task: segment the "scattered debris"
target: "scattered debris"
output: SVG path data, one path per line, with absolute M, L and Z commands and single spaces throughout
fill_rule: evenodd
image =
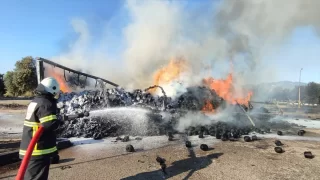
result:
M 221 139 L 223 141 L 227 141 L 228 139 L 228 137 L 224 136 L 222 136 Z
M 283 153 L 285 151 L 280 147 L 276 147 L 274 148 L 275 152 L 279 153 Z
M 122 142 L 126 142 L 130 141 L 130 140 L 129 136 L 125 136 L 122 140 Z
M 64 166 L 60 167 L 61 171 L 62 170 L 73 168 L 69 165 Z
M 166 160 L 165 159 L 160 157 L 161 156 L 157 156 L 156 161 L 160 164 L 166 163 L 165 162 Z
M 173 138 L 174 137 L 172 132 L 168 132 L 167 135 L 168 137 L 172 137 Z
M 275 140 L 275 145 L 278 146 L 282 146 L 284 144 L 279 140 Z
M 314 156 L 310 151 L 305 151 L 304 154 L 305 158 L 311 159 L 315 157 Z
M 159 163 L 162 170 L 164 174 L 168 174 L 166 172 L 166 167 L 167 167 L 165 163 L 167 161 L 165 159 L 158 156 L 157 155 L 156 161 Z
M 216 139 L 221 139 L 221 137 L 222 135 L 218 133 L 215 135 Z
M 101 134 L 102 133 L 95 133 L 93 136 L 94 141 L 95 140 L 99 140 L 103 138 Z
M 173 141 L 173 139 L 174 137 L 172 132 L 169 132 L 167 133 L 168 137 L 168 141 Z
M 252 141 L 254 141 L 258 140 L 258 137 L 255 135 L 254 135 L 250 138 L 252 138 Z
M 209 149 L 208 145 L 204 144 L 201 144 L 200 147 L 200 149 L 204 151 L 208 151 Z
M 204 138 L 204 134 L 201 130 L 198 137 L 200 138 Z
M 304 130 L 299 130 L 298 133 L 299 136 L 305 136 L 303 135 L 307 132 Z
M 244 136 L 244 141 L 247 142 L 251 142 L 251 140 L 250 136 Z
M 133 146 L 131 145 L 127 145 L 126 147 L 126 151 L 129 152 L 135 152 L 135 150 Z
M 192 146 L 191 142 L 190 141 L 186 141 L 185 144 L 187 148 L 191 148 Z

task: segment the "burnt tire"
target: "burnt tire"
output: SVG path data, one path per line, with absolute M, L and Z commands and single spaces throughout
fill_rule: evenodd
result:
M 299 136 L 304 136 L 305 132 L 305 130 L 299 130 L 298 133 Z
M 306 151 L 305 153 L 304 151 L 304 157 L 310 159 L 314 158 L 314 156 L 310 151 Z
M 204 138 L 204 136 L 203 132 L 200 132 L 198 137 L 200 138 Z
M 244 136 L 244 141 L 247 142 L 251 142 L 251 138 L 248 136 Z
M 275 152 L 279 153 L 283 153 L 285 151 L 280 147 L 276 147 L 274 148 Z
M 185 145 L 187 148 L 191 148 L 192 146 L 192 145 L 190 141 L 187 141 L 186 140 Z
M 254 135 L 251 137 L 252 141 L 257 141 L 258 139 L 259 138 L 255 135 Z
M 125 136 L 122 140 L 122 142 L 126 142 L 130 141 L 130 140 L 129 136 Z
M 133 146 L 131 145 L 127 145 L 126 147 L 126 151 L 129 152 L 135 152 L 135 150 Z
M 204 144 L 201 144 L 200 147 L 200 149 L 204 151 L 208 151 L 209 149 L 208 145 Z
M 283 132 L 281 131 L 277 131 L 277 135 L 281 136 L 282 134 L 283 136 Z
M 280 140 L 276 140 L 275 143 L 276 146 L 282 146 L 283 144 Z

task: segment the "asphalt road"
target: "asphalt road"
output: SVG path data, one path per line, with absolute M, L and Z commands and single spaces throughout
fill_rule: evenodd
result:
M 56 165 L 52 165 L 50 171 L 50 179 L 62 180 L 71 179 L 122 179 L 126 180 L 155 179 L 193 179 L 197 180 L 201 179 L 241 179 L 245 180 L 286 179 L 319 179 L 320 175 L 320 142 L 308 141 L 280 140 L 285 144 L 283 147 L 285 152 L 281 154 L 274 153 L 274 139 L 265 139 L 254 142 L 246 143 L 242 141 L 236 142 L 222 142 L 211 137 L 207 137 L 203 140 L 193 136 L 190 141 L 196 146 L 191 149 L 185 148 L 182 139 L 172 142 L 168 142 L 166 137 L 149 137 L 139 141 L 133 140 L 127 143 L 119 142 L 112 142 L 113 138 L 99 141 L 94 141 L 87 139 L 78 139 L 76 144 L 78 145 L 60 152 L 61 159 L 61 163 Z M 5 172 L 1 172 L 0 179 L 14 179 L 17 170 L 8 170 Z M 166 159 L 167 169 L 165 175 L 161 170 L 160 165 L 155 161 L 158 155 Z M 125 147 L 128 143 L 132 144 L 136 148 L 137 152 L 133 153 L 125 153 Z M 307 159 L 303 157 L 303 152 L 308 150 L 317 156 L 313 159 Z M 206 143 L 210 146 L 210 151 L 203 151 L 198 148 L 201 143 Z

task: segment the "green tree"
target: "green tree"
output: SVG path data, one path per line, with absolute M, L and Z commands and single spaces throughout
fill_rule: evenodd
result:
M 5 94 L 6 88 L 5 90 L 4 79 L 3 81 L 4 75 L 2 74 L 0 74 L 0 96 L 3 96 Z
M 306 87 L 306 94 L 308 103 L 316 103 L 318 102 L 318 98 L 320 95 L 320 85 L 314 82 L 310 82 Z
M 16 90 L 17 86 L 16 88 L 16 83 L 15 85 L 13 78 L 14 80 L 14 73 L 15 75 L 14 71 L 8 71 L 5 75 L 4 79 L 4 83 L 7 91 L 6 94 L 8 96 L 17 96 L 18 94 L 18 92 Z
M 35 89 L 37 85 L 36 66 L 31 56 L 27 56 L 27 57 L 22 58 L 22 60 L 16 62 L 14 71 L 10 71 L 6 73 L 5 80 L 5 85 L 7 89 L 7 94 L 15 96 L 22 95 L 28 92 L 30 93 L 31 92 Z

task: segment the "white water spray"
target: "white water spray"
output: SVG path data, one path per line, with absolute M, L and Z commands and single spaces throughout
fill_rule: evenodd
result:
M 119 108 L 110 108 L 98 110 L 91 111 L 90 117 L 91 116 L 97 116 L 102 118 L 109 119 L 113 120 L 115 123 L 124 124 L 128 123 L 131 124 L 131 131 L 133 132 L 137 132 L 140 134 L 145 134 L 147 133 L 148 123 L 149 119 L 147 115 L 150 111 L 145 109 L 139 108 L 125 107 L 121 107 Z

